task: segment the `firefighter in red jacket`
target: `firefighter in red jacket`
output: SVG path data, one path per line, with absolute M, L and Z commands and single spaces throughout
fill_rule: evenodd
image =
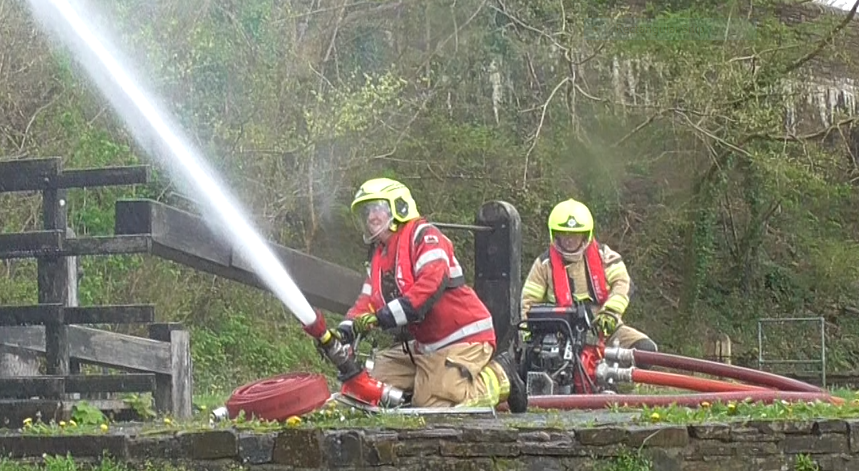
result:
M 594 219 L 587 205 L 573 199 L 559 202 L 553 209 L 548 219 L 548 226 L 551 243 L 548 249 L 534 261 L 522 289 L 521 302 L 521 316 L 524 321 L 532 305 L 546 302 L 560 306 L 571 306 L 574 302 L 591 304 L 594 315 L 593 323 L 608 337 L 607 345 L 613 345 L 616 341 L 620 347 L 651 351 L 657 351 L 657 345 L 647 335 L 623 322 L 622 318 L 628 306 L 632 283 L 622 257 L 607 245 L 599 243 L 594 236 Z M 521 339 L 526 340 L 529 334 L 526 330 Z
M 359 189 L 351 205 L 352 212 L 363 233 L 364 242 L 374 246 L 367 277 L 361 293 L 341 324 L 332 333 L 345 342 L 351 342 L 356 334 L 363 334 L 375 327 L 386 329 L 406 328 L 415 339 L 378 353 L 370 375 L 383 382 L 412 393 L 412 406 L 419 407 L 493 406 L 505 400 L 513 413 L 523 413 L 527 407 L 527 397 L 523 381 L 519 377 L 509 351 L 495 356 L 496 340 L 492 319 L 488 310 L 470 287 L 465 284 L 462 268 L 455 257 L 452 244 L 439 229 L 421 218 L 409 190 L 402 183 L 386 178 L 368 180 Z

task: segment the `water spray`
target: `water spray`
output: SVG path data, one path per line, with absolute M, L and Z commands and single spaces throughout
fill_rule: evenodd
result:
M 200 200 L 204 209 L 210 216 L 218 219 L 216 229 L 227 233 L 235 248 L 250 261 L 256 273 L 281 302 L 305 325 L 312 323 L 315 317 L 310 305 L 267 244 L 245 218 L 224 185 L 216 179 L 213 172 L 189 142 L 175 131 L 180 128 L 156 107 L 155 101 L 145 93 L 84 20 L 67 0 L 29 0 L 32 10 L 51 32 L 57 35 L 79 54 L 80 61 L 130 127 L 136 139 L 143 145 L 151 142 L 151 136 L 141 126 L 145 123 L 172 157 L 162 159 L 175 175 L 180 175 L 200 194 L 205 195 Z M 81 42 L 93 57 L 83 57 L 86 51 L 73 48 Z M 107 93 L 107 89 L 118 89 L 122 95 Z M 139 112 L 142 121 L 132 113 Z M 60 17 L 66 24 L 57 24 Z M 48 9 L 49 3 L 55 11 Z M 127 107 L 130 102 L 134 109 Z
M 31 10 L 47 30 L 57 36 L 76 53 L 80 62 L 127 124 L 140 145 L 158 143 L 171 158 L 162 159 L 174 175 L 181 175 L 203 198 L 198 199 L 204 211 L 215 220 L 205 219 L 213 228 L 227 235 L 237 250 L 249 261 L 255 272 L 276 297 L 282 302 L 303 325 L 305 331 L 315 339 L 320 350 L 337 368 L 343 387 L 342 393 L 373 405 L 393 406 L 402 403 L 402 392 L 371 378 L 366 370 L 359 367 L 345 346 L 328 331 L 321 313 L 313 309 L 268 245 L 245 218 L 234 198 L 227 193 L 225 185 L 218 181 L 197 150 L 176 132 L 181 128 L 155 105 L 156 101 L 145 93 L 92 29 L 68 0 L 29 0 Z

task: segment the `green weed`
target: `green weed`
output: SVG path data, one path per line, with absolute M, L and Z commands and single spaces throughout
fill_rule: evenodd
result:
M 800 454 L 796 456 L 794 470 L 797 471 L 820 471 L 820 468 L 814 460 L 809 455 L 805 454 Z
M 603 462 L 596 467 L 597 471 L 653 471 L 653 465 L 652 461 L 645 457 L 638 451 L 634 452 L 625 450 L 618 456 Z

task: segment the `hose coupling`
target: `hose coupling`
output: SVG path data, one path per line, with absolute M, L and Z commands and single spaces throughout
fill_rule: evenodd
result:
M 616 365 L 610 367 L 606 362 L 601 362 L 596 369 L 596 377 L 600 384 L 606 385 L 608 384 L 627 383 L 632 382 L 632 368 L 622 368 Z
M 404 391 L 388 384 L 384 384 L 381 397 L 380 404 L 383 407 L 392 408 L 401 407 L 404 403 Z
M 606 347 L 604 351 L 604 357 L 606 362 L 616 364 L 625 367 L 630 367 L 635 365 L 634 354 L 633 350 L 616 346 Z

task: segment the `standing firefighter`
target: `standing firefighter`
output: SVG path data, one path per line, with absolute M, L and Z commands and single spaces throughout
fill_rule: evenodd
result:
M 507 351 L 494 357 L 496 340 L 491 314 L 472 289 L 466 285 L 462 269 L 455 256 L 452 244 L 440 230 L 421 218 L 409 190 L 397 181 L 381 178 L 367 181 L 360 187 L 351 205 L 352 212 L 367 244 L 375 244 L 367 277 L 361 293 L 341 324 L 332 332 L 345 342 L 352 342 L 356 334 L 364 334 L 374 327 L 386 329 L 407 328 L 415 339 L 377 354 L 371 374 L 378 380 L 403 390 L 413 392 L 412 405 L 419 407 L 490 406 L 506 401 L 514 414 L 524 412 L 527 407 L 526 390 Z
M 621 256 L 606 245 L 600 245 L 594 237 L 594 222 L 592 214 L 586 205 L 572 198 L 555 205 L 548 219 L 549 234 L 551 242 L 549 248 L 534 261 L 522 290 L 521 309 L 522 320 L 526 320 L 529 308 L 534 304 L 546 302 L 567 308 L 577 303 L 588 303 L 593 307 L 594 323 L 608 338 L 608 345 L 618 342 L 621 347 L 652 351 L 657 351 L 657 345 L 645 334 L 623 323 L 621 319 L 629 303 L 631 280 Z M 530 334 L 525 332 L 525 339 Z

